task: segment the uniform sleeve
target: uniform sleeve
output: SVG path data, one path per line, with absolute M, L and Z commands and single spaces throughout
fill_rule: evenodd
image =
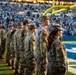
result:
M 10 32 L 8 31 L 6 35 L 6 47 L 9 47 L 10 39 Z
M 7 46 L 8 41 L 7 38 L 7 33 L 6 35 L 6 48 Z
M 32 54 L 33 54 L 36 48 L 36 40 L 35 36 L 32 36 L 31 41 L 31 45 L 30 43 L 31 47 L 30 47 Z
M 14 35 L 14 51 L 16 51 L 16 32 Z
M 56 52 L 55 55 L 56 53 L 56 61 L 58 65 L 62 65 L 65 64 L 65 51 L 62 44 L 60 42 L 57 42 L 54 44 L 54 48 Z
M 5 30 L 2 30 L 1 35 L 1 40 L 4 41 L 6 40 L 6 34 Z
M 28 35 L 28 31 L 24 30 L 21 31 L 20 42 L 20 51 L 24 53 L 24 38 Z
M 40 49 L 45 59 L 46 55 L 46 51 L 47 47 L 46 49 L 47 45 L 47 40 L 48 34 L 46 30 L 43 30 L 40 35 L 40 48 L 42 49 Z
M 25 37 L 24 42 L 24 56 L 26 57 L 28 55 L 29 47 L 29 35 Z

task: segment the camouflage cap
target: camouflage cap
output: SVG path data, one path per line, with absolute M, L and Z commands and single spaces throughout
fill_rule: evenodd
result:
M 20 22 L 16 25 L 24 25 L 22 24 L 24 23 Z
M 10 23 L 8 27 L 13 27 L 12 23 L 11 25 Z
M 51 29 L 52 30 L 63 30 L 65 29 L 60 26 L 62 25 L 57 24 L 55 25 L 53 25 Z
M 0 29 L 2 27 L 0 24 Z
M 24 20 L 23 23 L 23 25 L 26 25 L 26 23 L 30 24 L 30 20 Z
M 36 25 L 30 25 L 29 28 L 29 30 L 36 29 L 37 28 Z
M 41 16 L 40 21 L 45 20 L 49 20 L 51 19 L 47 16 Z

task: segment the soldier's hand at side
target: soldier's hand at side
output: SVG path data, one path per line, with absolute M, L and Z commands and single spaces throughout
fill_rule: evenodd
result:
M 43 63 L 47 64 L 48 62 L 48 60 L 47 59 L 43 59 Z

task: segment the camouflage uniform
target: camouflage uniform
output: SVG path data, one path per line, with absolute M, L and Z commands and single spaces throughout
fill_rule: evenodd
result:
M 18 40 L 19 38 L 19 43 L 20 47 L 19 45 L 20 57 L 20 74 L 23 75 L 24 72 L 25 62 L 23 54 L 24 54 L 24 37 L 25 39 L 28 34 L 28 28 L 24 27 L 26 28 L 21 29 L 20 34 Z
M 0 35 L 1 39 L 1 43 L 2 55 L 3 55 L 5 51 L 5 47 L 6 39 L 6 33 L 4 29 L 2 29 L 0 30 L 1 32 L 1 37 Z
M 19 42 L 18 37 L 19 39 L 20 31 L 22 29 L 17 29 L 15 33 L 14 34 L 14 45 L 15 57 L 16 61 L 15 62 L 15 73 L 18 73 L 19 65 L 20 60 L 19 49 Z
M 2 53 L 1 42 L 1 29 L 0 31 L 0 58 L 2 58 Z
M 11 39 L 10 44 L 11 56 L 11 61 L 12 69 L 14 69 L 14 61 L 15 57 L 14 44 L 14 34 L 16 30 L 14 28 L 11 34 Z
M 25 39 L 24 42 L 24 46 L 25 50 L 24 54 L 26 61 L 26 70 L 25 75 L 34 75 L 35 73 L 35 62 L 34 53 L 36 45 L 35 42 L 35 36 L 34 35 L 30 33 Z
M 40 27 L 37 32 L 37 42 L 36 40 L 37 44 L 37 47 L 35 57 L 36 57 L 37 65 L 37 75 L 45 75 L 46 69 L 46 51 L 47 47 L 46 49 L 47 45 L 47 41 L 48 33 L 46 28 L 42 27 Z
M 23 27 L 23 23 L 21 22 L 19 22 L 17 26 L 18 29 L 16 31 L 14 35 L 14 45 L 15 57 L 16 61 L 15 62 L 15 74 L 20 73 L 18 72 L 20 60 L 20 50 L 19 52 L 20 40 L 21 32 L 20 32 Z
M 8 64 L 9 66 L 10 64 L 11 55 L 10 57 L 11 54 L 10 47 L 10 43 L 11 37 L 10 39 L 11 35 L 11 32 L 9 30 L 6 35 L 6 47 L 7 51 L 6 56 L 6 61 Z
M 50 50 L 49 51 L 48 64 L 48 66 L 47 75 L 65 75 L 66 73 L 67 68 L 66 55 L 66 50 L 64 45 L 60 40 L 56 39 L 53 43 Z

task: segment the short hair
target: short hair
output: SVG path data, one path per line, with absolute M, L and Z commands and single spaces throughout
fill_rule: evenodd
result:
M 45 20 L 49 20 L 51 19 L 47 16 L 41 16 L 40 19 L 40 21 Z
M 24 23 L 20 22 L 16 25 L 24 25 L 22 24 Z
M 37 28 L 36 25 L 30 25 L 29 28 L 30 32 L 32 29 L 36 29 Z

